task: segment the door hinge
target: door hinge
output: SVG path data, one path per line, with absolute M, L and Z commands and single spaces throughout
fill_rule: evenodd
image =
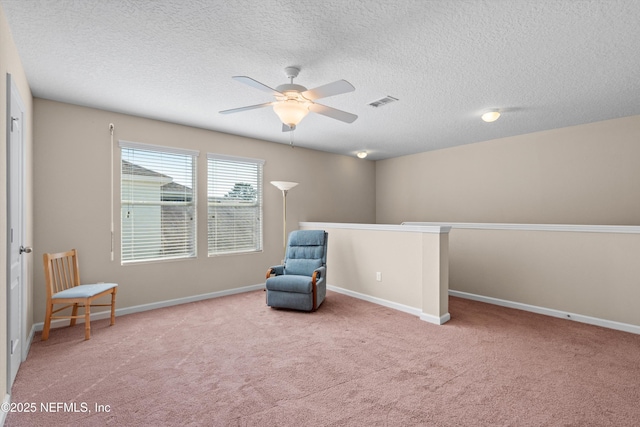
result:
M 15 131 L 14 130 L 14 122 L 18 121 L 20 119 L 17 117 L 13 117 L 12 115 L 11 120 L 11 132 Z

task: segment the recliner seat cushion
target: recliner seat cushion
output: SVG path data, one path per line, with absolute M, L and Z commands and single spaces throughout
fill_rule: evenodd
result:
M 282 275 L 269 278 L 266 282 L 266 289 L 269 291 L 276 291 L 298 293 L 308 294 L 312 293 L 312 281 L 309 276 L 299 275 Z

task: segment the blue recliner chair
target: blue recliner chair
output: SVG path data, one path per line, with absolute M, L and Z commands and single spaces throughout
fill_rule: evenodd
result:
M 328 233 L 323 230 L 298 230 L 290 233 L 286 250 L 284 265 L 273 266 L 267 270 L 266 281 L 266 301 L 268 306 L 276 308 L 285 308 L 306 311 L 315 311 L 324 301 L 326 293 L 326 266 Z

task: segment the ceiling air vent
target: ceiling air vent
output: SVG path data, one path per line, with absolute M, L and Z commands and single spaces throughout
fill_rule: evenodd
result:
M 390 96 L 387 96 L 367 104 L 372 107 L 378 108 L 393 102 L 398 101 L 398 99 Z

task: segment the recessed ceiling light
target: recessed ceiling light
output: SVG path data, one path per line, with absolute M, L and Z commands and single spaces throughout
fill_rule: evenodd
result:
M 362 159 L 366 158 L 368 153 L 365 151 L 361 151 L 357 153 L 357 157 L 361 159 Z
M 499 110 L 495 109 L 483 113 L 481 117 L 483 121 L 488 122 L 493 122 L 497 120 L 500 116 L 500 114 Z

